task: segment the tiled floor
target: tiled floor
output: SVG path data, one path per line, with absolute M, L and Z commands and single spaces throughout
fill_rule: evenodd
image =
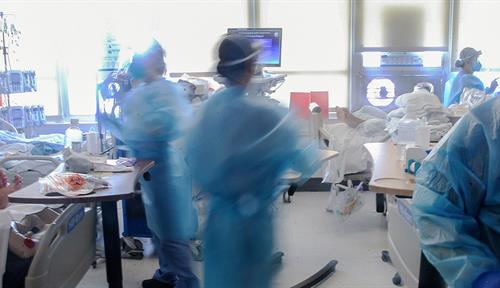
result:
M 274 280 L 274 287 L 279 288 L 290 287 L 306 278 L 318 270 L 332 259 L 338 260 L 337 271 L 318 287 L 347 288 L 390 288 L 395 287 L 390 280 L 396 271 L 393 267 L 381 261 L 380 256 L 381 250 L 387 248 L 385 217 L 376 213 L 373 194 L 368 194 L 366 203 L 362 209 L 345 221 L 341 221 L 332 214 L 325 212 L 325 204 L 328 199 L 328 193 L 322 192 L 305 192 L 296 194 L 291 204 L 277 203 L 276 229 L 278 238 L 276 249 L 285 252 L 282 267 L 278 270 Z M 151 277 L 157 264 L 156 258 L 146 258 L 140 261 L 134 260 L 123 260 L 124 287 L 139 287 L 142 280 Z M 107 287 L 104 263 L 96 269 L 91 269 L 77 288 L 90 288 Z M 201 276 L 201 263 L 195 263 L 195 271 Z

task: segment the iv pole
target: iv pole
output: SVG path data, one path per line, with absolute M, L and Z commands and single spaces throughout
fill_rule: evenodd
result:
M 2 21 L 1 25 L 2 39 L 2 50 L 4 62 L 4 71 L 8 73 L 8 67 L 7 54 L 8 56 L 7 50 L 7 46 L 5 36 L 5 31 L 7 27 L 6 17 L 4 17 L 4 13 L 0 11 L 0 18 Z M 6 85 L 7 92 L 6 94 L 7 102 L 7 106 L 10 107 L 10 100 L 9 85 Z

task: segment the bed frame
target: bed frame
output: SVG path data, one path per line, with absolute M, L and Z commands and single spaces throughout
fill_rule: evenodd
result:
M 50 224 L 44 236 L 40 241 L 39 246 L 31 264 L 25 283 L 25 288 L 75 288 L 95 260 L 96 242 L 96 205 L 86 206 L 82 204 L 72 204 L 67 207 L 54 222 Z

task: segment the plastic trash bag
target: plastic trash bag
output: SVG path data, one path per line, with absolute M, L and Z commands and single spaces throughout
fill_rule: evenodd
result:
M 109 187 L 109 183 L 102 179 L 92 176 L 83 174 L 73 173 L 55 173 L 39 179 L 41 193 L 44 194 L 55 192 L 69 197 L 73 197 L 81 195 L 89 194 L 93 192 L 98 189 L 101 189 Z
M 334 213 L 334 215 L 338 216 L 341 220 L 345 220 L 355 212 L 360 210 L 363 206 L 365 202 L 364 197 L 365 194 L 362 188 L 363 183 L 361 182 L 358 186 L 354 187 L 351 180 L 347 180 L 347 186 L 339 184 L 332 185 L 330 197 L 329 202 L 329 206 L 326 211 Z
M 491 99 L 491 96 L 485 93 L 484 91 L 473 88 L 464 88 L 463 92 L 461 96 L 460 104 L 467 106 L 470 109 L 479 105 L 485 102 L 490 99 Z
M 460 104 L 453 104 L 449 106 L 448 110 L 450 115 L 456 117 L 461 117 L 469 112 L 469 110 L 483 103 L 492 98 L 491 95 L 486 94 L 483 90 L 475 89 L 477 88 L 465 88 L 460 96 Z
M 324 182 L 333 183 L 339 183 L 343 181 L 344 175 L 358 173 L 365 171 L 371 166 L 371 156 L 364 146 L 365 143 L 380 142 L 384 142 L 391 136 L 384 130 L 385 126 L 385 120 L 375 118 L 367 120 L 362 123 L 355 128 L 350 127 L 344 123 L 337 123 L 327 128 L 330 135 L 329 140 L 329 149 L 341 152 L 338 156 L 332 159 L 328 163 L 327 172 L 324 176 Z

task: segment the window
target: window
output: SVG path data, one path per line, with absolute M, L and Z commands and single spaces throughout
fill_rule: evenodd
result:
M 167 52 L 167 65 L 170 72 L 202 72 L 215 71 L 215 65 L 217 57 L 216 49 L 222 37 L 230 27 L 248 27 L 248 0 L 207 0 L 201 1 L 185 0 L 183 1 L 164 1 L 160 4 L 155 4 L 153 15 L 153 29 L 157 34 L 160 41 L 165 44 Z
M 34 69 L 38 75 L 39 89 L 37 93 L 24 94 L 13 97 L 18 104 L 43 104 L 48 115 L 91 115 L 95 113 L 95 99 L 97 76 L 97 70 L 102 64 L 105 49 L 104 40 L 107 32 L 112 32 L 123 47 L 133 46 L 144 36 L 151 35 L 157 38 L 167 51 L 167 67 L 169 72 L 203 72 L 214 71 L 216 44 L 229 27 L 248 27 L 248 4 L 246 0 L 213 0 L 201 1 L 160 0 L 127 2 L 109 1 L 42 1 L 38 2 L 2 1 L 2 10 L 15 15 L 15 24 L 22 33 L 21 45 L 16 56 L 19 60 L 15 63 L 21 69 Z
M 273 96 L 283 103 L 288 104 L 290 92 L 329 91 L 330 105 L 347 106 L 348 98 L 349 22 L 349 14 L 350 8 L 349 1 L 345 0 L 334 1 L 316 0 L 305 1 L 301 0 L 262 0 L 259 5 L 260 27 L 267 28 L 283 28 L 282 45 L 282 67 L 270 70 L 289 72 L 286 82 Z
M 359 9 L 357 27 L 359 34 L 359 39 L 363 47 L 375 48 L 376 47 L 387 47 L 404 50 L 413 47 L 447 47 L 448 24 L 447 26 L 448 1 L 444 0 L 415 0 L 411 1 L 389 0 L 362 0 L 355 2 Z
M 496 69 L 500 69 L 500 55 L 498 52 L 500 49 L 500 45 L 496 36 L 492 35 L 491 31 L 495 29 L 495 20 L 498 16 L 498 12 L 500 8 L 500 2 L 492 0 L 462 0 L 457 2 L 456 8 L 458 10 L 454 35 L 456 35 L 456 41 L 454 44 L 454 52 L 452 56 L 452 65 L 462 49 L 466 47 L 472 47 L 483 52 L 480 58 L 484 68 Z M 455 68 L 453 64 L 451 68 Z
M 59 24 L 57 18 L 54 13 L 48 15 L 44 13 L 55 8 L 53 5 L 46 5 L 51 7 L 44 8 L 40 5 L 18 2 L 2 1 L 2 11 L 8 15 L 7 18 L 9 24 L 13 24 L 22 32 L 19 47 L 12 47 L 9 56 L 12 69 L 29 70 L 34 70 L 37 75 L 38 92 L 14 94 L 11 95 L 11 105 L 21 105 L 19 106 L 39 104 L 44 105 L 46 115 L 59 115 L 58 87 L 56 77 L 56 51 L 52 44 L 54 41 L 54 33 Z M 0 66 L 3 70 L 3 58 Z

